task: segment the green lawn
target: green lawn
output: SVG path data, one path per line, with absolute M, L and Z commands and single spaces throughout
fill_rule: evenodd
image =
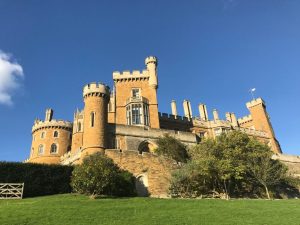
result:
M 140 198 L 104 199 L 92 200 L 85 196 L 66 194 L 68 195 L 58 195 L 25 199 L 21 200 L 0 200 L 0 224 L 16 225 L 31 224 L 41 225 L 46 224 L 60 225 L 105 224 L 113 225 L 114 224 L 127 225 L 160 224 L 164 225 L 169 224 L 173 225 L 194 224 L 240 224 L 244 225 L 249 224 L 286 224 L 290 225 L 295 224 L 300 224 L 300 200 L 232 200 L 228 201 L 224 200 L 206 200 L 162 199 Z

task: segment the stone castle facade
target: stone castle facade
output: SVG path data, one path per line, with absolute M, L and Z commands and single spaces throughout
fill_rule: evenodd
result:
M 177 164 L 171 160 L 155 156 L 156 140 L 164 134 L 169 134 L 175 137 L 186 145 L 197 144 L 202 138 L 209 137 L 214 138 L 222 133 L 232 130 L 239 130 L 268 144 L 275 153 L 281 153 L 281 148 L 276 138 L 266 110 L 266 104 L 261 98 L 255 99 L 245 104 L 249 110 L 249 115 L 238 119 L 234 113 L 226 113 L 225 121 L 219 117 L 217 109 L 212 111 L 213 119 L 209 119 L 206 104 L 199 104 L 199 116 L 193 116 L 191 105 L 187 99 L 183 101 L 184 116 L 178 115 L 176 101 L 171 102 L 171 114 L 159 113 L 157 97 L 158 81 L 157 68 L 158 62 L 156 57 L 150 56 L 145 59 L 146 68 L 142 71 L 135 71 L 113 72 L 114 86 L 112 90 L 103 83 L 91 83 L 84 86 L 83 93 L 84 109 L 75 111 L 73 122 L 53 119 L 53 109 L 46 109 L 45 120 L 35 120 L 32 129 L 32 142 L 29 159 L 25 162 L 56 164 L 79 164 L 85 156 L 98 152 L 103 152 L 114 160 L 120 167 L 128 170 L 134 174 L 139 182 L 143 185 L 149 194 L 153 196 L 162 196 L 166 194 L 171 171 Z M 141 194 L 146 190 L 140 190 Z

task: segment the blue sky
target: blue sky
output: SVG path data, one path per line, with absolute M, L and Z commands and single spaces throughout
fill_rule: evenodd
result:
M 28 158 L 31 141 L 31 128 L 35 117 L 44 118 L 45 108 L 50 107 L 54 109 L 56 118 L 71 120 L 76 107 L 82 108 L 82 86 L 90 81 L 100 81 L 112 85 L 112 72 L 116 70 L 144 69 L 144 58 L 149 55 L 156 55 L 159 60 L 159 87 L 158 94 L 160 112 L 170 112 L 170 100 L 177 100 L 179 112 L 182 113 L 182 101 L 187 98 L 191 101 L 194 115 L 198 114 L 197 105 L 201 102 L 207 103 L 212 118 L 212 109 L 217 108 L 223 118 L 226 111 L 234 112 L 241 117 L 248 113 L 245 103 L 251 99 L 249 89 L 253 87 L 257 88 L 256 97 L 261 96 L 266 102 L 275 132 L 284 152 L 288 154 L 300 154 L 300 118 L 298 114 L 300 110 L 300 62 L 300 1 L 296 0 L 261 0 L 145 1 L 141 0 L 99 1 L 66 1 L 0 0 L 0 59 L 11 64 L 5 64 L 13 76 L 11 79 L 0 77 L 0 141 L 1 145 L 0 160 L 19 161 Z

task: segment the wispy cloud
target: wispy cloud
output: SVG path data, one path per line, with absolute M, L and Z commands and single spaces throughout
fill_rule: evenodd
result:
M 13 104 L 12 97 L 12 96 L 18 88 L 19 88 L 24 77 L 23 69 L 21 65 L 20 65 L 12 59 L 12 55 L 4 52 L 0 50 L 0 104 L 11 105 Z

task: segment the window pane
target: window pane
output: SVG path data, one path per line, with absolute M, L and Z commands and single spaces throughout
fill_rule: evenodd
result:
M 135 97 L 139 97 L 139 89 L 132 89 L 132 96 Z

